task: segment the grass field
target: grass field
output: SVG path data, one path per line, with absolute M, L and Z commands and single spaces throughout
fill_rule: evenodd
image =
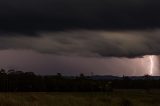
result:
M 80 93 L 82 92 L 68 93 L 70 92 L 62 93 L 57 92 L 47 93 L 44 92 L 40 93 L 31 92 L 29 93 L 0 93 L 0 106 L 160 106 L 160 90 L 153 90 L 149 92 L 141 90 L 117 90 L 112 93 L 95 92 L 85 93 L 86 92 Z

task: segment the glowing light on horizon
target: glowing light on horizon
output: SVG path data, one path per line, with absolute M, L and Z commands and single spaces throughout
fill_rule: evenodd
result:
M 152 75 L 153 75 L 154 62 L 153 58 L 155 58 L 153 56 L 149 56 L 150 62 L 150 70 L 149 74 Z
M 159 61 L 159 57 L 155 55 L 147 55 L 142 58 L 137 58 L 133 60 L 137 65 L 137 66 L 133 68 L 132 75 L 146 75 L 146 74 L 154 76 L 155 74 L 155 76 L 159 76 L 160 75 L 160 71 L 159 66 L 160 65 Z

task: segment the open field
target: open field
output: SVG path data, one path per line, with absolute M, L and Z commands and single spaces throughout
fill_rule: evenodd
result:
M 26 93 L 0 93 L 0 106 L 160 106 L 160 90 L 153 90 L 149 92 L 141 90 L 117 90 L 111 93 L 95 92 L 76 92 L 72 93 L 66 92 L 67 93 L 61 92 L 55 92 L 47 93 L 43 92 L 39 93 L 32 92 Z

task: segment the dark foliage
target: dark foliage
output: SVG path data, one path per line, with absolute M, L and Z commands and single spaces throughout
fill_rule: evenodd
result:
M 3 69 L 1 69 L 0 72 L 0 91 L 38 91 L 36 92 L 44 91 L 48 92 L 57 91 L 65 92 L 66 91 L 82 91 L 86 92 L 91 91 L 97 91 L 110 92 L 114 90 L 112 89 L 144 89 L 148 90 L 153 88 L 155 89 L 159 89 L 160 87 L 160 80 L 158 80 L 150 79 L 150 76 L 144 76 L 144 79 L 141 79 L 133 80 L 128 77 L 123 77 L 120 79 L 97 80 L 93 79 L 90 77 L 84 76 L 84 74 L 80 74 L 80 76 L 76 77 L 71 77 L 61 76 L 63 75 L 61 73 L 57 73 L 57 75 L 43 76 L 36 75 L 32 72 L 27 72 L 12 70 L 8 70 L 7 72 Z

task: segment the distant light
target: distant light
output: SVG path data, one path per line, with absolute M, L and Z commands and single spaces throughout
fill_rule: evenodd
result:
M 153 75 L 154 62 L 154 57 L 153 56 L 149 56 L 150 62 L 150 70 L 149 75 Z

